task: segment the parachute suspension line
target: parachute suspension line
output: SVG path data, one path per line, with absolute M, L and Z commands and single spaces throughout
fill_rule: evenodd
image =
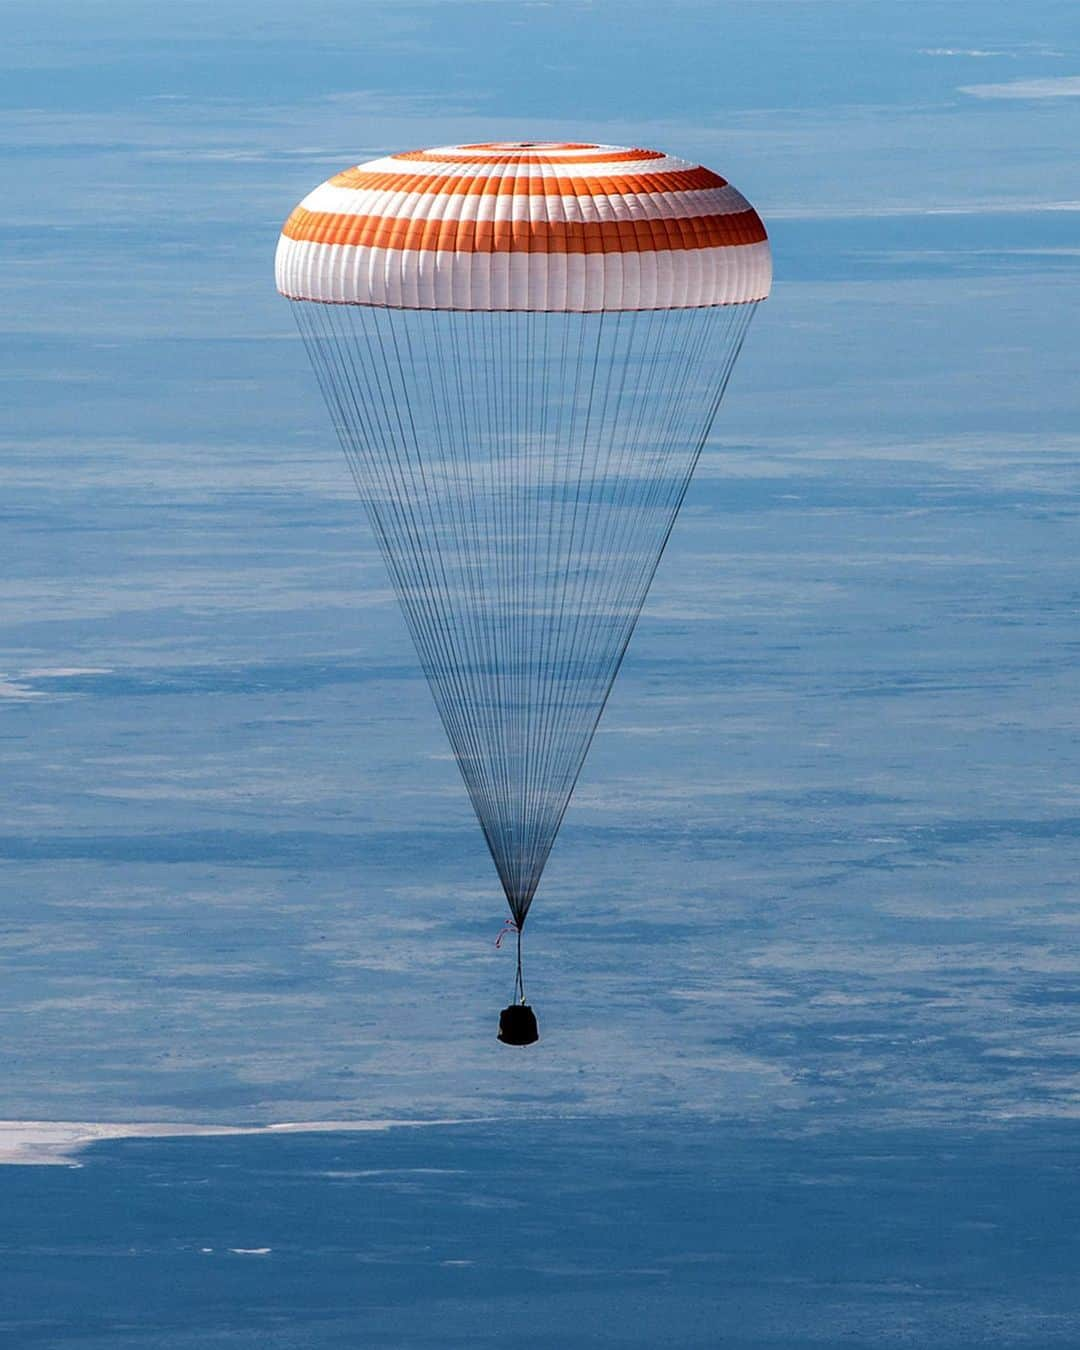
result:
M 292 307 L 358 490 L 363 499 L 437 707 L 499 873 L 518 932 L 516 995 L 523 997 L 520 932 L 600 718 L 755 309 L 754 303 L 696 309 L 575 313 L 397 310 L 299 301 Z
M 467 691 L 443 656 L 445 631 L 437 605 L 429 602 L 441 594 L 435 574 L 423 550 L 415 521 L 415 504 L 403 474 L 403 437 L 393 435 L 393 383 L 382 380 L 376 365 L 381 347 L 365 338 L 362 314 L 356 322 L 361 331 L 342 332 L 337 307 L 298 304 L 293 306 L 321 381 L 331 392 L 330 403 L 355 482 L 365 502 L 421 660 L 458 757 L 461 768 L 493 853 L 498 845 L 489 835 L 494 800 L 482 774 L 485 763 L 467 720 L 458 715 Z M 463 752 L 461 747 L 472 747 L 472 753 Z
M 522 959 L 522 945 L 523 929 L 519 925 L 517 929 L 516 960 L 516 970 L 514 996 L 514 1000 L 523 1005 L 526 1003 L 526 999 L 523 976 Z
M 662 506 L 665 514 L 662 537 L 642 575 L 633 558 L 622 574 L 611 568 L 609 589 L 590 595 L 574 594 L 565 608 L 573 615 L 571 633 L 563 651 L 567 661 L 575 652 L 608 649 L 611 659 L 597 670 L 597 679 L 585 698 L 590 724 L 586 729 L 574 717 L 574 700 L 562 697 L 567 680 L 574 678 L 564 662 L 558 672 L 552 704 L 563 710 L 548 741 L 548 760 L 565 762 L 565 775 L 549 793 L 557 814 L 537 817 L 534 832 L 543 837 L 548 848 L 556 834 L 629 639 L 709 427 L 695 428 L 698 437 L 686 436 L 678 418 L 686 385 L 704 349 L 715 336 L 715 325 L 703 326 L 696 344 L 684 350 L 680 375 L 662 380 L 670 389 L 668 426 L 659 425 L 655 443 L 658 458 L 666 462 L 680 437 L 689 443 L 692 455 Z M 656 380 L 666 364 L 656 357 L 668 345 L 672 313 L 662 311 L 659 324 L 653 321 L 643 343 L 647 372 L 636 388 L 641 401 L 625 415 L 619 406 L 634 353 L 616 346 L 613 364 L 622 371 L 609 436 L 599 438 L 606 457 L 594 469 L 586 505 L 588 514 L 594 503 L 593 489 L 603 480 L 623 484 L 627 490 L 618 492 L 610 519 L 616 526 L 621 515 L 632 536 L 638 522 L 630 507 L 655 508 L 659 495 L 647 489 L 663 486 L 665 476 L 633 471 L 632 461 L 643 449 L 631 436 L 616 446 L 615 433 L 623 428 L 641 426 L 641 408 L 657 391 Z M 610 531 L 593 534 L 592 559 L 623 556 L 628 546 L 628 530 Z M 740 343 L 750 316 L 749 306 L 708 313 L 724 313 L 728 327 L 716 345 L 727 353 L 733 332 Z M 611 617 L 621 621 L 621 638 L 611 642 Z M 727 381 L 734 352 L 721 370 L 719 394 Z M 547 851 L 534 859 L 534 876 L 538 879 Z M 634 490 L 644 480 L 647 494 L 635 499 Z M 582 568 L 583 586 L 588 583 L 589 567 Z M 570 742 L 576 742 L 576 753 L 570 754 Z M 587 523 L 583 535 L 591 535 Z M 709 425 L 716 408 L 710 409 Z

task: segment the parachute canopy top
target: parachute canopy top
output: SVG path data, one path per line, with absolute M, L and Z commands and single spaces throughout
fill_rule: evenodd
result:
M 708 168 L 657 151 L 586 143 L 505 141 L 416 150 L 376 159 L 333 176 L 303 199 L 285 223 L 276 254 L 278 291 L 294 300 L 418 310 L 553 312 L 639 311 L 751 304 L 769 295 L 772 263 L 765 229 L 756 211 L 736 189 Z

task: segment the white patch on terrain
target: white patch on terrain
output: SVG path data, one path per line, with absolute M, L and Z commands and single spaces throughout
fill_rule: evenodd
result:
M 1080 75 L 1015 80 L 1002 83 L 979 84 L 961 87 L 960 92 L 982 99 L 1026 100 L 1071 97 L 1080 97 Z
M 84 676 L 105 675 L 113 673 L 111 668 L 99 667 L 46 667 L 28 670 L 23 673 L 22 678 L 68 678 Z
M 0 699 L 28 700 L 45 696 L 43 692 L 31 689 L 21 684 L 7 680 L 0 675 Z
M 203 1125 L 178 1123 L 104 1123 L 25 1121 L 0 1121 L 0 1165 L 81 1165 L 74 1158 L 84 1148 L 104 1140 L 127 1138 L 179 1138 L 209 1136 L 261 1136 L 286 1133 L 312 1133 L 384 1131 L 395 1128 L 474 1123 L 463 1119 L 416 1120 L 387 1119 L 375 1120 L 290 1122 L 260 1126 Z

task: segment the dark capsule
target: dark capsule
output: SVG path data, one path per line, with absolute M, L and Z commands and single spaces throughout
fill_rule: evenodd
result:
M 526 1004 L 513 1004 L 503 1009 L 500 1013 L 498 1039 L 506 1044 L 521 1046 L 533 1044 L 539 1040 L 537 1020 L 531 1007 Z

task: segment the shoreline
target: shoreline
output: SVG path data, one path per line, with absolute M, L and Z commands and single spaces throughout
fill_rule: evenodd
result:
M 249 1136 L 264 1136 L 294 1133 L 383 1132 L 391 1129 L 476 1123 L 474 1119 L 390 1119 L 374 1120 L 285 1122 L 251 1126 L 154 1122 L 137 1123 L 0 1120 L 0 1166 L 83 1166 L 76 1155 L 93 1144 L 114 1139 Z

